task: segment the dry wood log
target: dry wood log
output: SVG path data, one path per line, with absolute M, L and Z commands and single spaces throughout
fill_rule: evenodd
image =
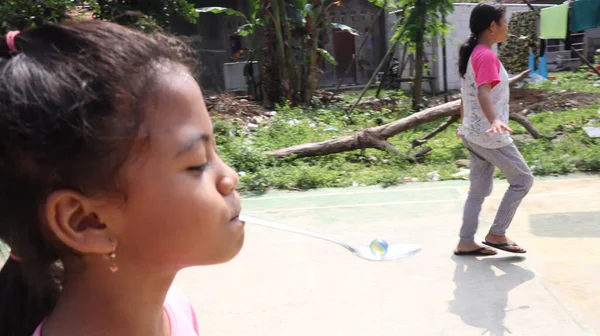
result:
M 460 115 L 454 115 L 435 129 L 421 139 L 417 139 L 413 140 L 412 144 L 412 148 L 415 148 L 424 144 L 430 139 L 434 137 L 445 130 L 451 125 L 456 122 L 460 119 Z M 524 115 L 516 113 L 510 113 L 509 118 L 522 125 L 531 135 L 535 139 L 541 138 L 541 135 L 537 129 L 533 125 Z
M 455 115 L 451 117 L 447 121 L 443 123 L 431 132 L 421 139 L 417 139 L 413 140 L 412 144 L 412 148 L 414 148 L 420 146 L 424 144 L 430 139 L 434 137 L 436 135 L 442 132 L 446 129 L 452 124 L 459 120 L 460 119 L 460 115 Z
M 386 140 L 406 130 L 412 129 L 424 123 L 438 120 L 443 118 L 456 116 L 460 114 L 459 108 L 462 100 L 456 100 L 441 105 L 429 108 L 411 115 L 405 118 L 380 126 L 367 128 L 353 135 L 341 137 L 336 139 L 329 140 L 316 143 L 307 143 L 277 150 L 266 153 L 277 158 L 292 156 L 297 158 L 332 154 L 360 149 L 373 148 L 384 150 L 389 150 L 395 153 L 399 153 L 397 149 Z M 528 70 L 510 79 L 510 84 L 512 85 L 528 75 Z
M 425 155 L 432 151 L 432 147 L 424 147 L 418 150 L 413 154 L 408 157 L 408 161 L 411 163 L 422 163 L 425 157 Z
M 541 134 L 527 118 L 527 117 L 521 114 L 515 113 L 510 113 L 509 117 L 516 122 L 523 126 L 531 135 L 534 139 L 537 139 L 541 137 Z

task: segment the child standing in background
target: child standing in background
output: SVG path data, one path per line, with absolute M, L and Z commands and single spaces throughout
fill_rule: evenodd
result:
M 490 247 L 514 253 L 525 253 L 526 251 L 508 238 L 506 232 L 512 221 L 518 207 L 529 191 L 533 183 L 532 173 L 508 133 L 513 131 L 509 128 L 509 77 L 505 69 L 492 49 L 493 45 L 505 41 L 507 37 L 506 9 L 501 5 L 496 3 L 480 3 L 473 9 L 470 19 L 471 37 L 460 47 L 459 62 L 459 71 L 462 77 L 462 104 L 461 108 L 462 124 L 458 132 L 470 154 L 471 163 L 470 172 L 470 188 L 464 210 L 463 222 L 460 232 L 460 241 L 455 251 L 455 255 L 471 255 L 486 256 L 495 255 L 496 251 Z M 499 168 L 506 177 L 510 185 L 503 198 L 491 228 L 482 245 L 475 242 L 475 237 L 482 205 L 486 197 L 491 194 L 495 167 Z
M 0 239 L 11 248 L 10 257 L 0 272 L 0 333 L 4 336 L 64 336 L 75 335 L 98 336 L 191 336 L 199 333 L 194 310 L 184 296 L 170 287 L 178 270 L 189 266 L 222 263 L 235 257 L 243 245 L 244 225 L 239 219 L 240 199 L 236 192 L 239 176 L 217 156 L 211 123 L 200 88 L 192 76 L 183 45 L 163 35 L 147 35 L 107 22 L 91 20 L 42 26 L 22 32 L 14 31 L 0 38 Z

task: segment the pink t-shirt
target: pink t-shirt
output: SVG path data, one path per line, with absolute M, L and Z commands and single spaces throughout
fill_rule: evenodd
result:
M 473 51 L 471 57 L 471 61 L 475 75 L 475 81 L 478 87 L 485 84 L 491 84 L 492 89 L 493 88 L 500 83 L 500 61 L 496 54 L 489 47 L 479 44 Z
M 474 50 L 469 59 L 466 73 L 462 79 L 462 99 L 464 111 L 464 115 L 459 132 L 465 139 L 482 147 L 491 149 L 496 148 L 500 148 L 511 144 L 513 141 L 508 133 L 496 134 L 491 134 L 487 132 L 491 126 L 484 114 L 479 101 L 479 88 L 485 84 L 490 84 L 492 88 L 491 92 L 491 97 L 494 108 L 497 115 L 506 125 L 509 121 L 510 99 L 509 80 L 509 76 L 504 67 L 496 55 L 489 47 L 482 45 L 478 45 Z
M 169 320 L 171 332 L 170 336 L 199 336 L 199 329 L 195 312 L 191 305 L 184 295 L 172 287 L 168 293 L 163 308 Z M 43 321 L 34 333 L 33 336 L 42 336 L 42 330 L 44 322 Z

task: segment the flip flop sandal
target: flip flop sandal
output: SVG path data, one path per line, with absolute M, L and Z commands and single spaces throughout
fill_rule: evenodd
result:
M 484 241 L 482 243 L 488 246 L 504 251 L 512 253 L 516 253 L 521 254 L 526 253 L 526 250 L 525 250 L 521 248 L 521 250 L 515 250 L 507 248 L 507 247 L 511 246 L 515 246 L 520 248 L 517 244 L 513 242 L 509 243 L 495 244 Z
M 454 250 L 454 254 L 458 256 L 492 256 L 497 254 L 494 250 L 493 253 L 485 252 L 483 251 L 491 251 L 490 249 L 485 247 L 483 247 L 476 250 L 470 251 L 460 251 Z

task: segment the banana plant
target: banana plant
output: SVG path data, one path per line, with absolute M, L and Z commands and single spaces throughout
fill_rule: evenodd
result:
M 262 20 L 258 16 L 260 9 L 260 0 L 250 0 L 250 17 L 248 17 L 243 13 L 239 11 L 229 8 L 223 7 L 205 7 L 195 9 L 199 13 L 203 13 L 224 14 L 232 16 L 236 16 L 240 17 L 244 19 L 246 23 L 241 26 L 237 28 L 236 34 L 244 37 L 254 33 L 257 27 L 262 25 Z
M 196 9 L 201 13 L 208 13 L 232 15 L 243 18 L 245 23 L 237 29 L 237 33 L 242 36 L 253 35 L 253 41 L 257 41 L 255 37 L 258 27 L 264 27 L 266 36 L 260 49 L 264 51 L 261 60 L 261 81 L 265 95 L 269 92 L 279 92 L 279 98 L 275 98 L 273 94 L 267 94 L 274 100 L 287 99 L 290 103 L 308 105 L 311 101 L 317 85 L 318 68 L 317 59 L 319 55 L 325 60 L 334 65 L 338 64 L 332 55 L 318 46 L 319 37 L 325 29 L 338 29 L 346 31 L 354 35 L 360 35 L 357 30 L 341 23 L 326 23 L 325 15 L 331 8 L 342 5 L 342 1 L 336 1 L 328 4 L 322 0 L 250 0 L 250 12 L 248 16 L 238 11 L 223 7 L 207 7 Z M 297 55 L 301 59 L 298 65 L 296 61 Z M 259 46 L 254 45 L 253 50 L 259 50 Z M 266 105 L 270 104 L 265 100 Z
M 325 14 L 332 8 L 342 6 L 342 1 L 335 1 L 328 4 L 326 1 L 318 0 L 293 0 L 290 4 L 293 14 L 293 25 L 303 33 L 300 38 L 301 62 L 299 71 L 300 75 L 301 101 L 305 106 L 309 104 L 316 89 L 317 85 L 318 70 L 317 59 L 318 55 L 331 64 L 337 65 L 335 58 L 324 49 L 318 46 L 319 37 L 325 29 L 338 29 L 346 31 L 353 35 L 359 35 L 359 31 L 341 23 L 325 23 Z
M 244 37 L 251 35 L 251 48 L 248 50 L 249 54 L 248 61 L 244 72 L 250 95 L 256 96 L 257 93 L 254 87 L 255 85 L 254 74 L 252 70 L 253 63 L 255 59 L 257 47 L 258 49 L 256 34 L 257 28 L 264 25 L 264 19 L 259 16 L 261 8 L 261 0 L 249 0 L 249 7 L 250 11 L 248 16 L 241 12 L 230 8 L 222 7 L 204 7 L 195 9 L 199 13 L 204 13 L 223 14 L 240 17 L 246 20 L 244 24 L 237 28 L 236 33 L 238 35 Z

